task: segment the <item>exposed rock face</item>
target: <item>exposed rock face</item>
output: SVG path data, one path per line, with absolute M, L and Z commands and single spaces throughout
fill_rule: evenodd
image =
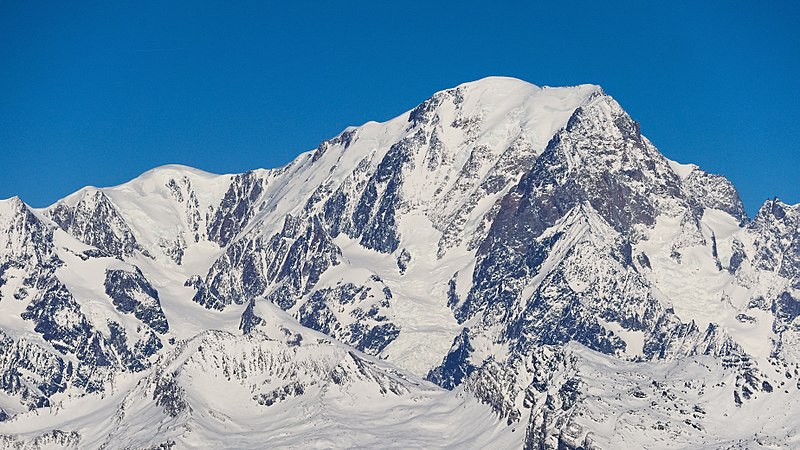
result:
M 491 78 L 445 90 L 393 120 L 349 128 L 283 168 L 217 176 L 181 166 L 163 166 L 117 188 L 86 188 L 45 210 L 32 210 L 17 198 L 0 202 L 0 388 L 7 396 L 0 404 L 0 441 L 15 446 L 66 445 L 96 447 L 115 441 L 130 446 L 192 446 L 203 440 L 196 431 L 242 427 L 241 446 L 268 441 L 260 431 L 246 428 L 263 416 L 297 413 L 321 427 L 346 425 L 341 412 L 374 407 L 384 412 L 420 402 L 412 415 L 436 421 L 443 410 L 460 426 L 445 439 L 472 446 L 494 442 L 525 448 L 595 448 L 706 445 L 787 445 L 799 432 L 763 407 L 769 399 L 791 412 L 799 391 L 800 353 L 800 208 L 771 199 L 750 221 L 734 187 L 726 178 L 668 160 L 643 136 L 638 123 L 596 85 L 544 89 L 513 79 Z M 86 394 L 101 396 L 114 412 L 102 432 L 85 424 L 73 429 L 15 429 L 31 409 L 54 408 L 54 424 Z M 379 444 L 371 423 L 350 430 L 365 441 L 329 441 L 332 446 Z M 425 426 L 413 425 L 420 446 L 431 446 Z M 720 425 L 719 416 L 749 424 L 736 431 Z M 158 424 L 159 436 L 150 440 L 137 437 Z M 297 445 L 271 436 L 270 444 Z M 607 434 L 613 416 L 615 435 Z
M 119 311 L 125 313 L 133 313 L 135 317 L 146 324 L 155 331 L 162 334 L 168 331 L 169 326 L 161 308 L 157 290 L 144 278 L 142 271 L 135 267 L 133 272 L 122 270 L 106 270 L 105 291 Z
M 754 236 L 754 245 L 756 249 L 753 260 L 756 269 L 767 271 L 776 272 L 783 277 L 795 282 L 800 280 L 800 229 L 800 209 L 797 205 L 789 206 L 776 199 L 766 202 L 760 209 L 753 221 L 748 228 Z
M 338 284 L 334 287 L 317 290 L 310 297 L 298 310 L 297 319 L 302 325 L 334 337 L 368 354 L 377 355 L 399 335 L 400 328 L 390 321 L 391 312 L 392 293 L 379 277 L 374 275 L 360 285 L 350 283 Z
M 128 225 L 105 194 L 99 191 L 86 193 L 74 207 L 59 203 L 49 212 L 50 216 L 61 228 L 85 243 L 120 258 L 133 256 L 135 251 L 141 251 L 142 249 Z
M 7 394 L 19 397 L 21 402 L 31 407 L 49 406 L 51 395 L 69 390 L 92 392 L 105 389 L 105 383 L 119 372 L 139 372 L 149 366 L 149 360 L 163 345 L 150 330 L 137 330 L 136 336 L 129 336 L 121 323 L 125 321 L 116 315 L 98 317 L 85 298 L 77 299 L 59 275 L 76 270 L 79 274 L 95 264 L 120 264 L 104 252 L 94 253 L 90 251 L 76 252 L 68 250 L 78 242 L 65 235 L 56 240 L 57 233 L 63 233 L 45 218 L 34 212 L 18 200 L 13 199 L 3 204 L 0 219 L 4 227 L 5 249 L 1 257 L 0 272 L 0 301 L 9 307 L 20 310 L 21 329 L 7 328 L 3 329 L 4 345 L 9 353 L 6 363 Z M 124 295 L 124 285 L 113 290 L 114 295 Z M 97 232 L 103 234 L 109 229 L 98 225 Z
M 229 246 L 222 257 L 215 262 L 208 274 L 202 289 L 198 290 L 193 300 L 209 308 L 221 309 L 226 305 L 233 303 L 241 304 L 266 293 L 271 284 L 276 287 L 269 295 L 269 299 L 284 309 L 291 309 L 300 297 L 310 292 L 322 273 L 329 267 L 336 264 L 339 250 L 316 216 L 303 220 L 287 214 L 282 230 L 268 237 L 263 235 L 245 236 Z
M 698 169 L 694 169 L 690 174 L 682 183 L 687 194 L 703 208 L 711 208 L 723 211 L 735 218 L 739 220 L 742 225 L 746 223 L 748 218 L 743 205 L 734 187 L 730 181 L 719 175 L 709 174 Z
M 234 177 L 221 203 L 208 224 L 207 234 L 209 239 L 223 247 L 232 241 L 244 228 L 256 212 L 257 208 L 257 203 L 264 189 L 266 181 L 258 176 L 255 172 L 248 172 Z

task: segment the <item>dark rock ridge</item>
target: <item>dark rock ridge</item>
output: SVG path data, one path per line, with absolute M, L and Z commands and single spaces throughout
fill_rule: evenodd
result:
M 23 302 L 27 305 L 18 317 L 30 323 L 30 328 L 40 339 L 18 338 L 7 333 L 1 335 L 7 357 L 3 366 L 4 392 L 31 408 L 50 405 L 50 396 L 68 389 L 91 392 L 105 389 L 105 384 L 119 372 L 139 372 L 149 366 L 149 358 L 163 346 L 153 331 L 143 330 L 130 340 L 118 317 L 103 318 L 102 329 L 86 315 L 86 309 L 59 277 L 60 272 L 68 269 L 73 262 L 67 264 L 58 253 L 59 248 L 54 243 L 55 226 L 17 200 L 10 200 L 11 208 L 3 215 L 2 222 L 7 225 L 3 232 L 8 244 L 0 257 L 0 286 L 11 283 L 20 285 L 13 297 L 0 297 L 0 305 L 9 302 Z M 116 261 L 105 253 L 83 252 L 74 263 L 82 266 L 95 260 Z M 109 228 L 97 226 L 98 233 L 104 234 Z M 149 286 L 137 269 L 139 281 Z M 114 295 L 124 295 L 124 289 L 115 290 Z
M 167 332 L 169 328 L 166 318 L 161 308 L 158 293 L 155 288 L 151 285 L 138 268 L 134 266 L 134 271 L 118 270 L 106 270 L 105 291 L 108 296 L 112 298 L 114 304 L 119 311 L 125 313 L 133 313 L 135 317 L 146 324 L 155 331 L 162 334 Z
M 105 194 L 99 191 L 85 193 L 73 207 L 63 203 L 59 203 L 49 211 L 50 218 L 63 229 L 86 244 L 93 246 L 119 258 L 134 256 L 135 251 L 147 253 L 136 240 L 131 229 Z

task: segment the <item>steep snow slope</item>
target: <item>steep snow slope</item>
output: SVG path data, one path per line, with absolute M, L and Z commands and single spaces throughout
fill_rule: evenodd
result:
M 797 439 L 797 429 L 767 403 L 790 407 L 797 395 L 800 270 L 800 207 L 770 200 L 750 222 L 733 186 L 725 178 L 665 158 L 641 133 L 638 123 L 596 85 L 544 89 L 516 79 L 492 77 L 445 90 L 393 120 L 351 127 L 283 168 L 217 176 L 182 166 L 162 166 L 118 187 L 84 189 L 43 210 L 33 211 L 16 198 L 0 204 L 0 326 L 7 357 L 2 361 L 1 418 L 14 417 L 0 427 L 8 444 L 98 446 L 114 441 L 140 447 L 165 443 L 254 446 L 258 442 L 305 447 L 318 438 L 320 445 L 506 447 L 652 447 L 789 445 Z M 767 434 L 749 438 L 750 429 L 727 428 L 727 416 L 768 428 Z M 277 359 L 298 370 L 281 371 L 263 361 Z M 339 368 L 350 375 L 351 384 L 334 382 Z M 665 371 L 687 385 L 660 378 Z

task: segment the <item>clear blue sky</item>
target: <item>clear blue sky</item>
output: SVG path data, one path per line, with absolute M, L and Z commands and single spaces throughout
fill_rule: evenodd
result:
M 394 117 L 440 90 L 489 75 L 515 76 L 540 85 L 599 84 L 641 123 L 643 131 L 668 157 L 728 176 L 737 186 L 751 215 L 767 197 L 777 196 L 790 203 L 800 202 L 800 81 L 800 9 L 795 2 L 694 1 L 690 2 L 486 2 L 267 2 L 48 2 L 0 1 L 0 199 L 15 195 L 35 206 L 45 206 L 85 185 L 106 186 L 124 182 L 155 166 L 176 162 L 219 173 L 280 166 L 348 126 Z

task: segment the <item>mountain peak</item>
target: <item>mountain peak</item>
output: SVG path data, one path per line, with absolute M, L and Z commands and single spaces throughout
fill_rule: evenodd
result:
M 456 88 L 477 89 L 484 89 L 491 88 L 501 90 L 515 89 L 519 88 L 536 89 L 541 89 L 541 87 L 527 81 L 513 77 L 503 76 L 488 76 L 479 79 L 459 84 Z
M 212 177 L 218 176 L 218 174 L 211 173 L 206 171 L 189 166 L 180 164 L 167 164 L 165 165 L 159 166 L 142 173 L 138 178 L 148 178 L 148 177 L 164 175 L 174 177 L 189 174 L 197 176 Z
M 548 86 L 544 85 L 540 86 L 518 78 L 507 76 L 489 76 L 460 84 L 453 89 L 462 88 L 475 91 L 484 90 L 506 91 L 519 89 L 538 90 L 548 90 L 552 89 L 565 90 L 575 90 L 588 89 L 596 91 L 600 93 L 604 93 L 601 86 L 593 84 L 581 84 L 570 86 Z
M 773 217 L 778 219 L 782 219 L 788 215 L 800 215 L 800 204 L 791 205 L 783 202 L 777 197 L 775 197 L 766 201 L 760 208 L 756 215 L 756 218 L 764 220 L 768 217 Z
M 7 208 L 13 208 L 19 206 L 19 205 L 24 203 L 20 198 L 19 196 L 15 195 L 6 199 L 1 199 L 0 202 L 0 207 Z
M 453 88 L 444 90 L 436 93 L 433 98 L 448 93 L 456 93 L 464 98 L 467 104 L 474 102 L 483 107 L 501 107 L 510 104 L 525 103 L 529 102 L 538 103 L 542 97 L 557 97 L 568 103 L 571 99 L 581 99 L 605 94 L 600 86 L 591 84 L 584 84 L 560 87 L 540 86 L 517 78 L 501 76 L 491 76 L 469 82 L 463 83 Z
M 598 86 L 542 87 L 510 77 L 488 77 L 435 93 L 416 108 L 387 122 L 351 127 L 280 169 L 216 175 L 181 165 L 159 166 L 122 185 L 104 188 L 87 187 L 48 209 L 32 212 L 17 197 L 0 202 L 0 362 L 1 369 L 0 441 L 19 447 L 40 414 L 53 414 L 52 425 L 73 433 L 82 446 L 118 441 L 133 425 L 178 430 L 186 420 L 210 420 L 193 429 L 216 430 L 263 420 L 276 425 L 313 410 L 351 425 L 367 405 L 376 417 L 389 417 L 399 404 L 414 404 L 479 428 L 486 441 L 474 441 L 451 419 L 444 436 L 463 436 L 463 445 L 594 447 L 588 436 L 604 437 L 603 417 L 621 417 L 619 430 L 652 430 L 654 441 L 664 442 L 663 429 L 684 436 L 676 445 L 738 439 L 714 421 L 726 414 L 758 431 L 775 416 L 748 417 L 742 402 L 798 401 L 793 386 L 780 379 L 797 365 L 800 270 L 799 207 L 768 200 L 756 221 L 748 224 L 735 188 L 723 177 L 668 160 L 641 134 L 639 124 Z M 209 440 L 189 431 L 174 439 L 177 447 Z M 368 433 L 363 440 L 331 441 L 333 446 L 381 445 Z M 168 434 L 143 433 L 154 441 L 123 443 L 133 447 L 161 444 Z M 663 380 L 664 367 L 687 371 L 687 379 Z M 70 420 L 72 415 L 110 418 L 99 426 Z M 104 395 L 89 412 L 85 395 Z M 615 436 L 617 447 L 642 445 Z M 421 382 L 424 375 L 448 391 Z M 633 404 L 638 415 L 624 416 Z

